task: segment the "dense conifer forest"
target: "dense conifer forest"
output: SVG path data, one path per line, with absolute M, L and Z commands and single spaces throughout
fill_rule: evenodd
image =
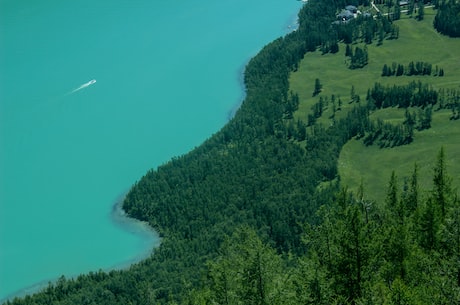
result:
M 460 2 L 453 0 L 442 1 L 435 1 L 439 4 L 438 12 L 434 21 L 434 26 L 439 32 L 452 37 L 460 37 L 460 19 L 458 16 L 460 12 Z
M 427 85 L 413 82 L 407 86 L 385 87 L 377 83 L 369 90 L 366 103 L 355 102 L 348 112 L 326 127 L 313 121 L 307 123 L 293 118 L 299 103 L 298 95 L 289 91 L 289 74 L 296 70 L 305 53 L 317 50 L 334 53 L 340 41 L 349 44 L 358 41 L 384 43 L 384 39 L 397 39 L 397 29 L 391 18 L 380 16 L 342 24 L 334 23 L 337 12 L 350 3 L 330 0 L 310 0 L 299 12 L 299 26 L 297 30 L 268 44 L 247 65 L 244 76 L 246 98 L 234 117 L 218 132 L 192 151 L 146 173 L 127 194 L 123 207 L 129 216 L 148 222 L 162 237 L 161 244 L 148 259 L 133 265 L 127 270 L 89 273 L 72 279 L 61 278 L 39 293 L 5 302 L 9 304 L 352 304 L 458 304 L 460 300 L 460 205 L 445 162 L 447 152 L 440 146 L 438 156 L 433 156 L 432 189 L 424 193 L 419 188 L 417 163 L 404 182 L 393 173 L 388 179 L 386 196 L 380 204 L 368 200 L 363 186 L 354 194 L 341 185 L 337 170 L 337 160 L 342 147 L 351 137 L 363 138 L 370 145 L 381 140 L 391 146 L 411 143 L 411 128 L 428 128 L 426 111 L 439 104 L 439 94 Z M 394 106 L 406 108 L 418 106 L 425 111 L 414 116 L 409 110 L 402 131 L 370 119 L 369 113 L 375 109 Z M 320 118 L 323 106 L 319 103 L 313 112 Z M 321 92 L 320 80 L 314 90 Z M 360 61 L 352 69 L 362 68 Z M 403 135 L 400 140 L 395 140 L 398 133 Z

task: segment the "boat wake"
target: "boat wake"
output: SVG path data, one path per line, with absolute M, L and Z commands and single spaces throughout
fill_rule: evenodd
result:
M 96 80 L 94 79 L 88 82 L 83 84 L 77 88 L 68 93 L 68 94 L 72 94 L 89 86 L 94 84 L 95 82 L 96 84 Z

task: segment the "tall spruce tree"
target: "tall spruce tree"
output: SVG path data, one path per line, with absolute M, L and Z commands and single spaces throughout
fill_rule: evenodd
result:
M 434 168 L 433 185 L 434 185 L 433 192 L 433 198 L 434 202 L 438 207 L 440 209 L 442 220 L 444 220 L 449 206 L 451 194 L 451 178 L 447 175 L 446 168 L 446 162 L 444 149 L 442 146 L 438 154 L 436 164 Z

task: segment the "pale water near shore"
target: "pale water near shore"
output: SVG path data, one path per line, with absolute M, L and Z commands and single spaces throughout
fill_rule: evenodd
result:
M 151 0 L 73 1 L 0 0 L 0 300 L 36 284 L 55 279 L 61 275 L 72 276 L 85 272 L 124 266 L 147 255 L 159 241 L 151 232 L 139 230 L 112 215 L 113 205 L 124 192 L 147 171 L 196 146 L 225 124 L 229 114 L 240 101 L 242 93 L 239 81 L 242 65 L 265 44 L 292 29 L 301 2 L 293 0 L 246 0 L 218 1 L 204 0 L 175 2 Z

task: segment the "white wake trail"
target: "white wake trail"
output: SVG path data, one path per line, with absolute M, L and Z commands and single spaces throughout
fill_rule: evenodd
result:
M 68 93 L 69 94 L 71 94 L 83 89 L 97 82 L 96 81 L 95 79 L 92 80 L 84 84 Z

